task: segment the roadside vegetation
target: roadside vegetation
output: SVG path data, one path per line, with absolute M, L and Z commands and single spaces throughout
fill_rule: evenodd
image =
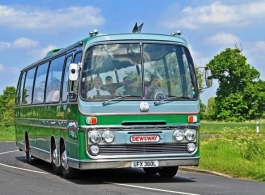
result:
M 201 140 L 200 144 L 201 146 L 201 157 L 200 164 L 198 168 L 207 170 L 211 170 L 233 176 L 233 177 L 244 178 L 252 179 L 261 181 L 265 181 L 265 159 L 264 161 L 265 153 L 265 135 L 263 131 L 258 134 L 255 133 L 255 129 L 251 128 L 247 126 L 241 126 L 242 124 L 237 125 L 242 127 L 236 127 L 232 128 L 228 125 L 218 132 L 216 129 L 216 134 L 207 138 Z M 262 123 L 260 127 L 265 126 L 265 123 Z M 218 123 L 214 125 L 217 127 Z M 232 124 L 235 126 L 237 124 Z
M 0 141 L 15 141 L 15 130 L 14 126 L 10 127 L 7 127 L 3 129 L 0 130 Z

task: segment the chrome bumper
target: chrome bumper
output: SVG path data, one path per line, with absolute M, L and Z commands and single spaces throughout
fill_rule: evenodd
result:
M 180 166 L 195 166 L 199 165 L 199 157 L 190 157 L 186 158 L 182 158 L 172 159 L 174 158 L 160 159 L 149 158 L 141 159 L 125 159 L 121 160 L 117 159 L 105 160 L 95 160 L 79 161 L 75 159 L 68 158 L 68 163 L 70 167 L 82 170 L 97 169 L 101 169 L 122 168 L 130 168 L 132 164 L 133 161 L 145 161 L 158 160 L 159 164 L 159 167 Z

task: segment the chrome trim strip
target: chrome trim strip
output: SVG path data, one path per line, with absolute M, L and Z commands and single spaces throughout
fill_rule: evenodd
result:
M 51 163 L 51 153 L 45 150 L 43 150 L 39 148 L 33 147 L 31 145 L 30 149 L 31 147 L 31 152 L 32 156 L 36 157 L 45 161 L 49 163 Z
M 46 128 L 62 130 L 79 130 L 79 128 L 78 124 L 74 120 L 50 119 L 45 119 L 27 118 L 15 118 L 15 125 L 21 125 L 35 127 Z
M 200 111 L 196 112 L 172 112 L 174 113 L 170 112 L 157 112 L 153 113 L 149 112 L 142 112 L 126 113 L 92 113 L 94 114 L 85 113 L 81 111 L 79 106 L 78 105 L 78 109 L 80 113 L 81 114 L 85 116 L 113 116 L 120 115 L 118 116 L 129 115 L 162 115 L 160 114 L 165 115 L 177 115 L 181 114 L 190 115 L 195 115 L 200 113 Z
M 86 125 L 82 125 L 80 126 L 80 130 L 96 129 L 100 130 L 101 129 L 106 129 L 115 130 L 113 129 L 120 130 L 127 130 L 132 129 L 136 130 L 138 127 L 142 131 L 146 129 L 152 128 L 154 130 L 164 130 L 167 128 L 189 128 L 193 127 L 197 130 L 198 130 L 199 124 L 197 123 L 188 123 L 186 124 L 181 124 L 163 125 L 129 125 L 131 126 L 123 125 L 118 126 L 116 125 L 110 125 L 106 126 L 92 125 L 90 126 Z
M 55 102 L 47 103 L 49 102 L 45 103 L 41 103 L 35 104 L 37 103 L 33 104 L 34 103 L 30 104 L 27 104 L 15 105 L 15 109 L 31 108 L 32 107 L 44 107 L 51 106 L 66 105 L 75 105 L 79 104 L 75 101 L 76 102 L 59 102 L 53 103 Z

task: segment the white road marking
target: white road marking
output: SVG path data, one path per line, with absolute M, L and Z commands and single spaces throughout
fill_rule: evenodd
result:
M 19 150 L 12 150 L 14 151 L 9 151 L 0 153 L 0 155 L 8 153 L 10 153 L 18 151 Z
M 38 171 L 37 171 L 26 169 L 17 167 L 4 164 L 0 163 L 0 166 L 2 166 L 15 169 L 26 171 L 31 172 L 43 174 L 49 174 L 44 172 Z
M 43 174 L 47 174 L 49 173 L 38 171 L 36 171 L 28 169 L 21 168 L 17 167 L 4 164 L 0 163 L 0 166 L 2 166 L 15 169 L 26 171 L 31 172 Z M 14 152 L 17 152 L 19 150 L 15 150 L 13 151 L 9 151 L 0 153 L 0 155 Z
M 105 183 L 117 185 L 130 187 L 135 188 L 150 190 L 154 191 L 158 191 L 163 192 L 176 194 L 189 195 L 198 195 L 200 194 L 186 193 L 188 192 L 173 191 L 160 189 L 154 188 L 145 187 L 132 185 L 127 184 L 115 183 L 109 182 L 105 182 Z

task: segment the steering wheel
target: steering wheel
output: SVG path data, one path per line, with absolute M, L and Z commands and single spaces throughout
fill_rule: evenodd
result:
M 159 92 L 155 94 L 154 97 L 156 99 L 164 99 L 165 97 L 165 95 L 163 93 Z

